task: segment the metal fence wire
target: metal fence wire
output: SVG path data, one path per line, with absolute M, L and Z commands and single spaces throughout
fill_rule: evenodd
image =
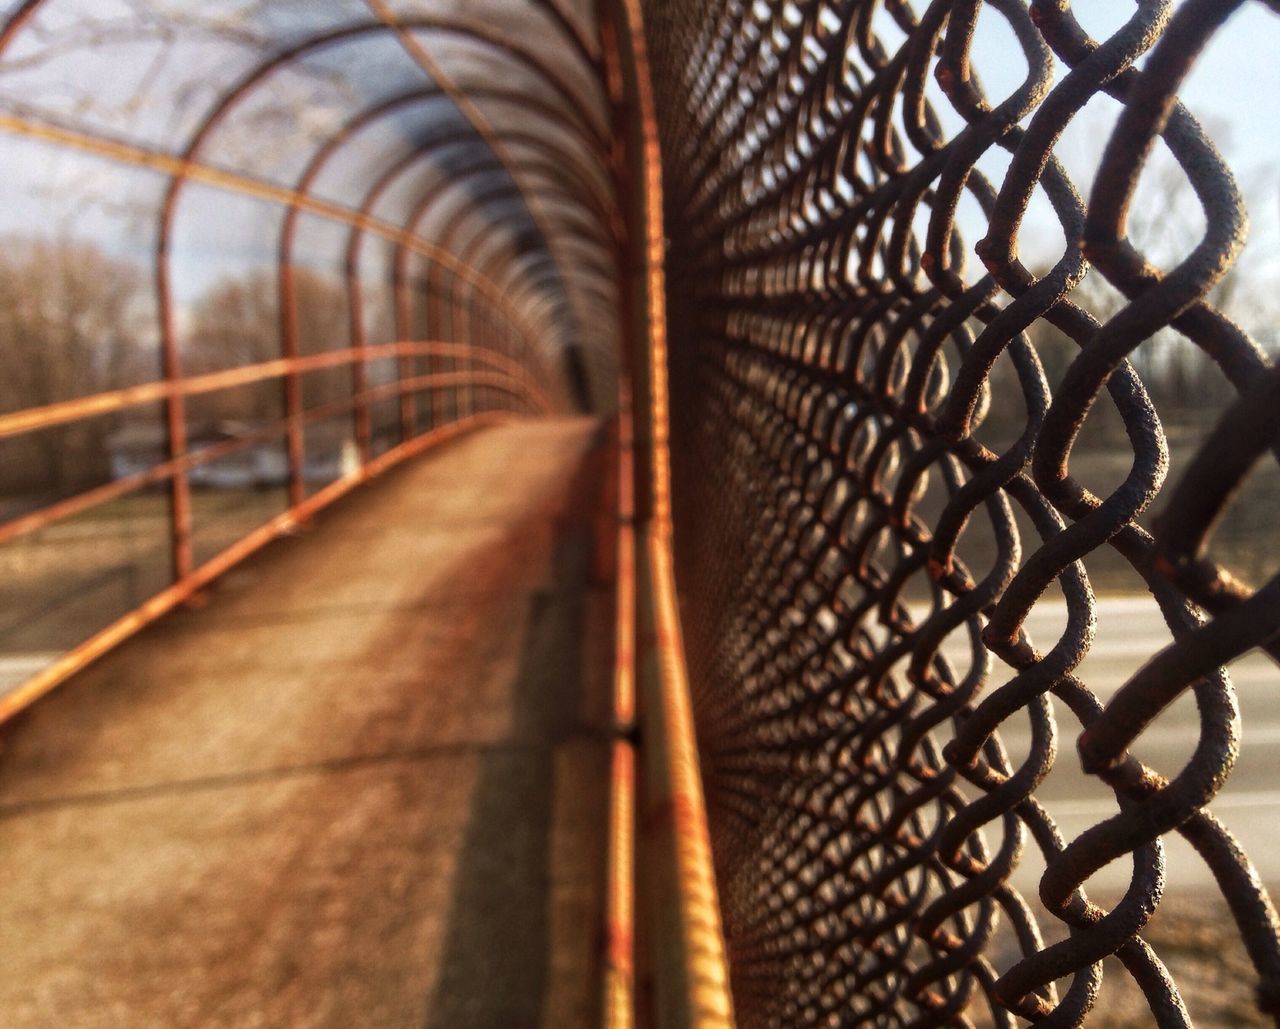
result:
M 1074 1024 L 1120 1016 L 1098 1004 L 1113 981 L 1146 1004 L 1137 1024 L 1189 1025 L 1188 1001 L 1145 934 L 1167 889 L 1165 851 L 1181 836 L 1216 882 L 1257 979 L 1235 985 L 1255 1019 L 1280 1017 L 1280 954 L 1275 911 L 1249 859 L 1210 809 L 1240 750 L 1237 696 L 1224 665 L 1256 648 L 1280 656 L 1280 581 L 1265 560 L 1233 569 L 1210 538 L 1247 478 L 1272 468 L 1280 443 L 1280 377 L 1265 349 L 1223 311 L 1220 297 L 1245 240 L 1245 207 L 1228 165 L 1177 94 L 1204 49 L 1243 7 L 1243 0 L 1139 0 L 1106 38 L 1092 39 L 1065 0 L 689 1 L 646 5 L 666 186 L 676 544 L 696 713 L 738 1019 L 743 1026 Z M 1117 582 L 1146 592 L 1169 631 L 1108 691 L 1078 672 L 1099 630 L 1100 592 Z M 1143 172 L 1168 158 L 1200 219 L 1186 252 L 1161 261 L 1129 233 L 1130 211 L 1152 187 Z M 1192 731 L 1177 767 L 1150 767 L 1136 756 L 1144 731 L 1193 696 Z M 1055 148 L 1101 102 L 1111 111 L 1089 187 L 1074 180 Z M 1046 784 L 1070 768 L 1111 806 L 1068 837 Z M 1192 394 L 1213 409 L 1189 444 L 1179 401 L 1165 401 L 1169 354 L 1193 361 Z M 1019 244 L 1051 223 L 1062 241 L 1047 260 L 1020 259 Z M 1125 862 L 1121 887 L 1108 893 L 1088 882 L 1112 862 Z M 1110 480 L 1091 470 L 1119 452 Z M 998 29 L 1001 46 L 983 48 L 985 25 Z M 984 90 L 979 73 L 1011 87 Z

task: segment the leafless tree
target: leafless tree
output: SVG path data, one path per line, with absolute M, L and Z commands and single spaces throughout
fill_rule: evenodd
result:
M 134 263 L 111 257 L 91 243 L 9 238 L 0 245 L 0 409 L 9 410 L 34 407 L 88 395 L 153 377 L 154 348 L 147 344 L 148 323 L 142 300 L 143 275 Z M 24 437 L 23 459 L 38 460 L 40 469 L 27 469 L 26 478 L 63 490 L 90 473 L 101 457 L 102 424 L 90 420 L 43 430 Z
M 196 374 L 270 361 L 282 356 L 280 289 L 275 270 L 260 270 L 245 277 L 225 279 L 215 284 L 194 308 L 183 348 L 184 372 Z M 348 320 L 344 287 L 338 280 L 304 268 L 294 270 L 294 281 L 299 353 L 307 354 L 345 348 L 348 344 Z M 209 395 L 191 403 L 193 418 L 234 419 L 258 423 L 281 417 L 281 385 L 275 380 Z M 304 379 L 304 402 L 313 406 L 346 394 L 350 389 L 350 371 L 338 369 L 307 374 Z

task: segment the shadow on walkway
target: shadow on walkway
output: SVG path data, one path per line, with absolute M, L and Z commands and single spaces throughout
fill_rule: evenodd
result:
M 427 1029 L 516 1029 L 520 1027 L 585 1025 L 598 967 L 583 967 L 592 960 L 600 917 L 570 927 L 580 982 L 549 983 L 552 953 L 558 948 L 552 927 L 556 876 L 591 876 L 595 903 L 599 903 L 604 861 L 603 846 L 573 856 L 578 870 L 550 868 L 555 841 L 557 809 L 577 808 L 603 827 L 607 803 L 608 751 L 599 727 L 586 721 L 599 706 L 584 678 L 592 655 L 584 645 L 589 633 L 588 601 L 593 563 L 593 544 L 606 456 L 603 436 L 599 433 L 567 494 L 566 505 L 556 518 L 552 570 L 547 588 L 533 594 L 518 678 L 513 690 L 514 718 L 511 740 L 519 748 L 491 750 L 483 757 L 451 901 L 443 965 L 426 1023 Z
M 592 1025 L 597 993 L 607 779 L 606 723 L 612 590 L 592 580 L 593 518 L 600 517 L 606 453 L 592 422 L 569 420 L 515 423 L 478 433 L 397 470 L 323 514 L 307 532 L 274 545 L 216 584 L 203 610 L 179 612 L 144 632 L 51 695 L 0 734 L 0 991 L 4 1025 L 67 1027 L 111 1025 L 217 1026 L 572 1027 Z

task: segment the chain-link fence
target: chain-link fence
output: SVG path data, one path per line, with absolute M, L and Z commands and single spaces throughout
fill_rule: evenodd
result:
M 1227 985 L 1226 1011 L 1266 1021 L 1280 1013 L 1280 945 L 1263 879 L 1213 809 L 1240 752 L 1241 720 L 1228 664 L 1249 653 L 1249 681 L 1273 690 L 1280 643 L 1280 594 L 1268 515 L 1280 427 L 1280 380 L 1266 349 L 1265 280 L 1244 278 L 1245 202 L 1225 159 L 1178 95 L 1206 47 L 1220 43 L 1236 18 L 1273 31 L 1276 5 L 1224 0 L 1095 5 L 1099 33 L 1065 0 L 800 0 L 647 5 L 666 184 L 676 545 L 698 725 L 738 1018 L 743 1025 L 1117 1023 L 1184 1025 L 1203 998 L 1182 991 L 1151 931 L 1183 879 L 1191 901 L 1218 894 L 1247 975 Z

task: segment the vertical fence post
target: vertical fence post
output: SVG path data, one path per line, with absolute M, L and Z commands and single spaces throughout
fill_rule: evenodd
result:
M 450 269 L 441 266 L 441 275 L 437 280 L 439 303 L 438 323 L 440 328 L 440 339 L 454 343 L 460 342 L 455 331 L 455 321 L 453 308 L 454 300 L 452 286 L 454 272 Z M 448 388 L 449 404 L 448 419 L 453 420 L 461 419 L 460 385 L 454 381 Z M 456 356 L 449 358 L 448 367 L 450 372 L 457 372 L 458 360 Z
M 425 333 L 427 340 L 434 342 L 445 342 L 445 337 L 441 315 L 441 301 L 436 262 L 428 259 L 425 263 L 424 278 L 424 287 L 426 302 Z M 433 428 L 443 425 L 449 420 L 447 410 L 447 394 L 445 388 L 436 388 L 431 391 L 431 424 Z M 427 356 L 427 368 L 430 375 L 443 372 L 445 359 L 441 356 Z
M 363 287 L 359 264 L 359 236 L 353 232 L 346 256 L 346 274 L 349 309 L 349 336 L 352 348 L 363 352 L 367 346 L 367 337 L 365 328 Z M 372 435 L 368 400 L 366 395 L 368 387 L 368 370 L 366 357 L 362 354 L 353 362 L 351 371 L 352 389 L 355 396 L 353 415 L 357 451 L 361 468 L 366 468 L 372 457 Z
M 279 301 L 280 305 L 279 320 L 281 335 L 281 355 L 290 364 L 282 378 L 283 402 L 286 425 L 286 445 L 288 472 L 288 507 L 297 507 L 305 498 L 305 456 L 302 417 L 302 397 L 300 377 L 293 364 L 299 356 L 300 351 L 295 270 L 293 264 L 283 256 L 288 253 L 288 235 L 281 247 L 282 254 L 279 268 L 280 284 Z
M 171 212 L 174 201 L 172 191 L 165 208 L 162 233 L 157 248 L 156 282 L 161 338 L 162 373 L 165 380 L 176 386 L 183 379 L 182 364 L 176 329 L 169 270 Z M 185 465 L 179 465 L 170 479 L 170 530 L 172 575 L 175 582 L 181 582 L 189 576 L 194 566 L 192 536 L 193 520 L 189 473 Z M 165 424 L 169 458 L 175 462 L 184 461 L 188 451 L 185 398 L 175 391 L 169 394 L 165 401 Z
M 474 293 L 469 302 L 468 323 L 469 327 L 468 340 L 471 346 L 477 348 L 476 353 L 481 352 L 488 348 L 487 329 L 487 321 L 483 304 L 478 304 Z M 484 401 L 491 401 L 488 392 L 487 387 L 481 386 L 482 397 Z
M 401 347 L 412 338 L 412 300 L 408 282 L 407 256 L 410 250 L 402 245 L 396 248 L 393 269 L 394 330 L 397 342 Z M 400 388 L 399 394 L 400 426 L 401 441 L 406 442 L 416 435 L 416 414 L 413 393 L 403 387 L 414 375 L 413 358 L 402 349 L 397 359 L 397 372 Z
M 473 308 L 475 300 L 475 292 L 471 285 L 467 282 L 465 298 L 456 306 L 460 324 L 456 330 L 456 335 L 463 341 L 469 344 L 473 344 Z M 469 376 L 465 384 L 466 406 L 467 415 L 478 413 L 479 409 L 478 402 L 484 399 L 477 396 L 477 388 Z M 474 363 L 472 361 L 470 371 L 474 372 Z
M 415 340 L 431 343 L 434 338 L 431 330 L 432 304 L 427 277 L 428 261 L 424 258 L 418 258 L 419 273 L 415 280 L 415 295 L 417 303 Z M 420 406 L 420 421 L 425 422 L 423 429 L 429 431 L 440 425 L 436 410 L 437 391 L 430 382 L 424 394 L 419 392 Z M 415 357 L 415 374 L 422 374 L 430 377 L 435 373 L 437 360 L 434 354 L 427 353 Z

